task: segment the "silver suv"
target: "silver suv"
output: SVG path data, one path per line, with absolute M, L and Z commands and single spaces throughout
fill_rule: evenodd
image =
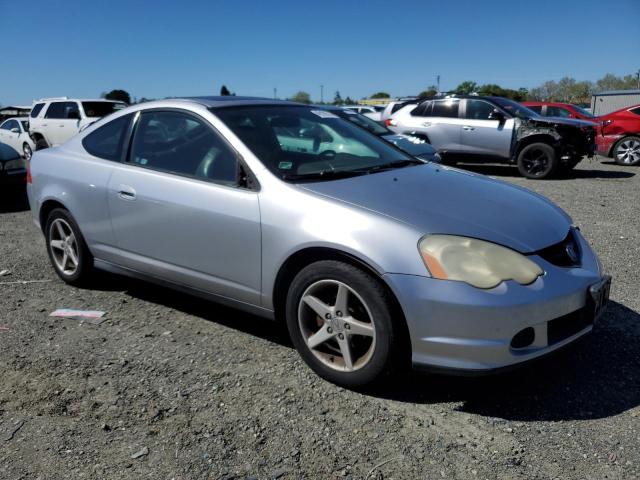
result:
M 127 106 L 122 102 L 100 99 L 90 99 L 82 100 L 60 97 L 56 98 L 43 99 L 34 103 L 30 115 L 30 134 L 35 144 L 37 150 L 61 144 L 76 134 L 83 128 L 101 118 Z
M 400 109 L 385 123 L 396 132 L 421 137 L 450 159 L 462 155 L 465 160 L 483 160 L 516 163 L 521 174 L 526 177 L 538 179 L 550 177 L 560 168 L 571 169 L 585 156 L 592 157 L 595 146 L 595 124 L 586 121 L 564 118 L 542 117 L 515 101 L 498 97 L 471 96 L 426 99 L 418 104 L 409 104 Z

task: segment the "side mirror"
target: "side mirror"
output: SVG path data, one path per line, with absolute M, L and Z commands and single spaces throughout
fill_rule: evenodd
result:
M 12 127 L 10 131 L 13 133 L 20 133 L 19 129 L 15 127 L 13 129 Z
M 505 115 L 500 110 L 496 109 L 495 109 L 490 113 L 488 118 L 492 120 L 497 120 L 501 122 L 505 120 Z

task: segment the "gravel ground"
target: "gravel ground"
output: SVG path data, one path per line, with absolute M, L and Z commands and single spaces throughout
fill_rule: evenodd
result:
M 472 168 L 536 190 L 552 199 L 572 215 L 614 278 L 611 307 L 590 336 L 560 354 L 510 374 L 483 378 L 462 378 L 408 373 L 368 394 L 349 391 L 320 380 L 301 362 L 282 329 L 270 322 L 161 288 L 115 276 L 101 275 L 92 289 L 69 288 L 55 277 L 46 257 L 43 238 L 33 225 L 23 197 L 5 193 L 0 201 L 0 268 L 12 272 L 0 279 L 0 479 L 104 478 L 195 479 L 339 478 L 620 479 L 640 478 L 640 302 L 638 295 L 640 256 L 640 168 L 624 168 L 598 161 L 586 161 L 567 180 L 531 181 L 517 177 L 515 168 L 501 166 Z M 106 320 L 100 326 L 47 316 L 52 310 L 63 307 L 107 310 Z M 24 280 L 39 280 L 35 283 L 10 283 Z

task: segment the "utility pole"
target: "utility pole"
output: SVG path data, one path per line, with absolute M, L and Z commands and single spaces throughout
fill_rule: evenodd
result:
M 321 95 L 321 100 L 320 102 L 321 104 L 324 103 L 323 100 L 323 95 L 324 85 L 320 85 Z
M 640 69 L 636 72 L 637 82 L 637 87 L 640 91 Z
M 277 89 L 275 86 L 273 89 L 273 98 L 276 99 L 277 99 Z
M 440 76 L 439 73 L 436 77 L 437 83 L 437 90 L 439 94 L 440 92 Z

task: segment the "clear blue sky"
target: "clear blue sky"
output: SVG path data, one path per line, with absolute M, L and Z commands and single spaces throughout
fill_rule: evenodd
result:
M 289 96 L 301 89 L 309 92 L 318 101 L 322 83 L 327 100 L 339 89 L 343 97 L 362 98 L 382 89 L 393 95 L 414 94 L 435 83 L 435 75 L 441 74 L 441 88 L 447 90 L 468 79 L 483 83 L 497 83 L 509 88 L 532 87 L 544 81 L 568 75 L 592 81 L 609 72 L 622 76 L 640 70 L 640 0 L 416 1 L 314 0 L 152 1 L 0 0 L 0 31 L 4 40 L 0 66 L 0 104 L 30 104 L 32 99 L 49 96 L 95 97 L 113 88 L 123 88 L 136 97 L 154 97 L 218 94 L 222 83 L 241 95 L 272 96 L 276 86 L 279 98 Z

